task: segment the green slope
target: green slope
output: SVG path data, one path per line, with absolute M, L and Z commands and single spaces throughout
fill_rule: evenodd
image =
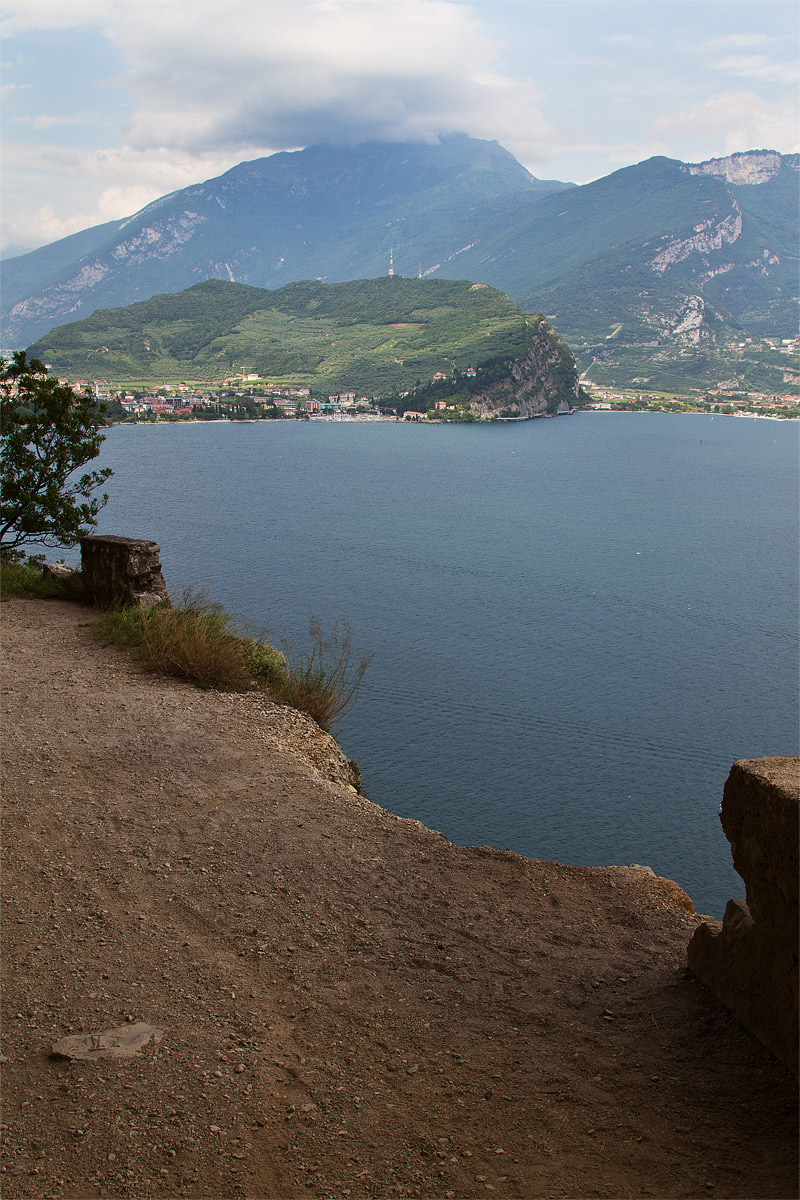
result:
M 85 320 L 58 327 L 29 347 L 29 353 L 49 363 L 54 372 L 72 378 L 101 378 L 113 383 L 178 381 L 216 382 L 244 367 L 273 382 L 289 382 L 328 393 L 349 390 L 383 394 L 430 380 L 437 371 L 463 370 L 484 360 L 520 358 L 529 347 L 531 321 L 508 297 L 490 287 L 449 280 L 382 278 L 339 284 L 300 281 L 272 291 L 209 279 L 177 295 L 165 294 L 121 309 L 98 311 Z

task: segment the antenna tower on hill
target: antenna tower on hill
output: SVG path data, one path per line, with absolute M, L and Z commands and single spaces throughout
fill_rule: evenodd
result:
M 388 273 L 389 277 L 393 277 L 394 273 L 393 260 L 393 246 L 390 246 L 390 250 L 389 269 Z

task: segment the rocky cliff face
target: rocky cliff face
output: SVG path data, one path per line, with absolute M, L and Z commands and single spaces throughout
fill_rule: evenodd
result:
M 769 180 L 781 170 L 782 156 L 774 151 L 765 150 L 736 153 L 727 157 L 708 160 L 698 164 L 685 164 L 685 170 L 692 175 L 709 175 L 724 178 L 728 182 L 734 184 L 759 185 Z
M 530 341 L 526 354 L 511 365 L 509 376 L 475 395 L 472 405 L 474 413 L 483 419 L 499 416 L 524 419 L 569 413 L 580 398 L 581 392 L 575 361 L 571 351 L 561 340 L 546 319 L 542 315 L 529 319 Z
M 673 239 L 650 263 L 651 269 L 662 275 L 667 268 L 684 260 L 692 253 L 705 254 L 721 249 L 726 244 L 732 244 L 738 240 L 742 232 L 742 215 L 735 198 L 732 202 L 732 211 L 721 220 L 710 219 L 695 226 L 692 236 L 682 239 Z

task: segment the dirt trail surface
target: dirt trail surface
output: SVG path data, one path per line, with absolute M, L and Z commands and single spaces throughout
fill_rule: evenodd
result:
M 5 984 L 2 1193 L 4 1197 L 631 1197 L 793 1197 L 797 1192 L 794 1085 L 790 1077 L 685 971 L 686 946 L 697 920 L 680 889 L 636 870 L 571 868 L 483 848 L 461 849 L 417 823 L 396 818 L 355 793 L 339 748 L 304 717 L 255 695 L 202 693 L 183 683 L 145 675 L 122 651 L 100 646 L 88 630 L 92 612 L 69 603 L 11 600 L 2 605 L 5 711 L 3 928 Z M 163 1031 L 132 1057 L 84 1062 L 51 1057 L 55 1040 L 140 1022 Z

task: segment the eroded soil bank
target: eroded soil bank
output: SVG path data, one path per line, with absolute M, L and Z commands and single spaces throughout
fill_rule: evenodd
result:
M 4 653 L 3 1090 L 4 1197 L 385 1197 L 791 1197 L 797 1194 L 795 1087 L 791 1077 L 686 973 L 686 947 L 697 920 L 678 887 L 629 870 L 571 868 L 488 850 L 456 848 L 438 834 L 377 808 L 351 789 L 338 748 L 304 718 L 253 695 L 219 695 L 143 674 L 123 652 L 98 646 L 88 631 L 89 610 L 57 602 L 10 600 L 1 609 Z M 163 1028 L 163 1038 L 131 1059 L 81 1063 L 49 1057 L 55 1039 L 141 1020 Z

